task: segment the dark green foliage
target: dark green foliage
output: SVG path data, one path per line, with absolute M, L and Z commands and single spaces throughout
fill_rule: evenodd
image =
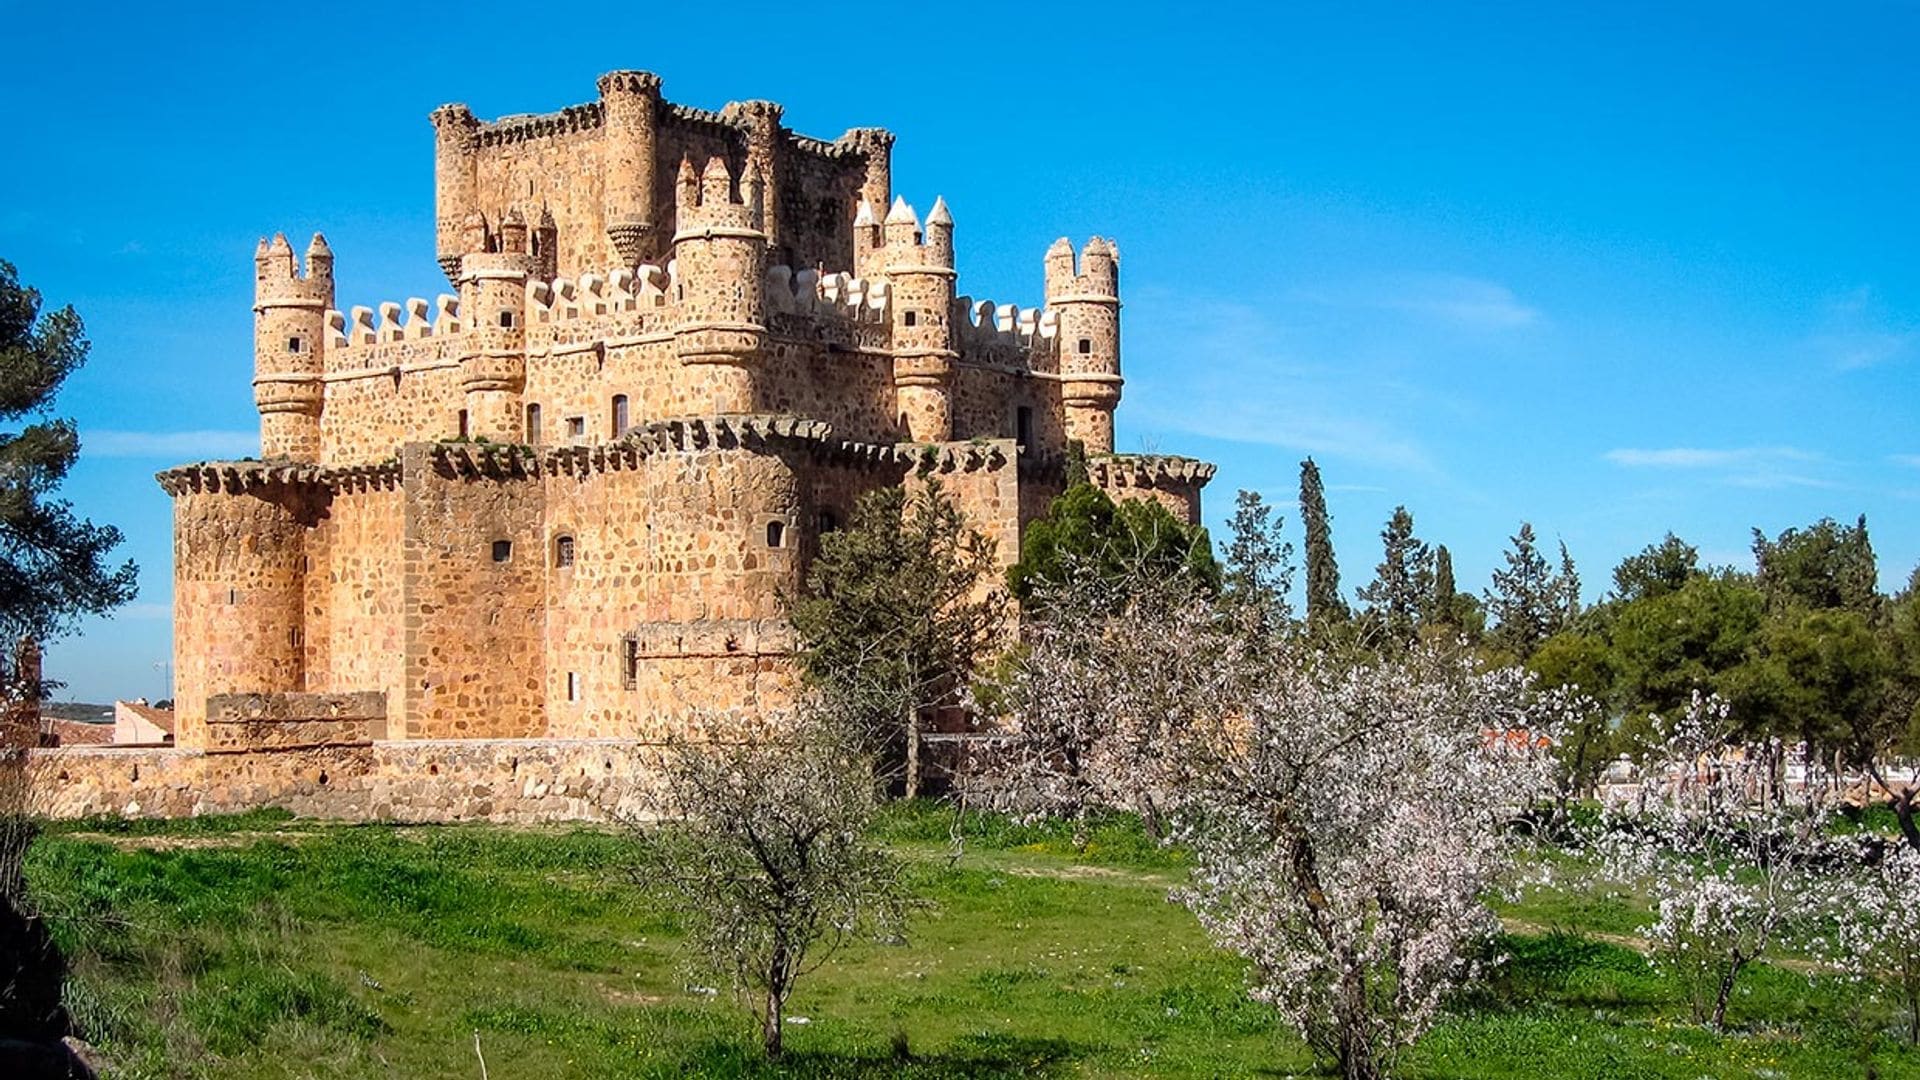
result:
M 14 266 L 0 259 L 0 424 L 42 417 L 16 430 L 0 430 L 0 641 L 10 645 L 26 636 L 42 641 L 69 631 L 80 616 L 105 613 L 135 596 L 135 569 L 131 561 L 111 569 L 104 560 L 123 538 L 117 529 L 75 518 L 69 504 L 52 496 L 78 457 L 79 439 L 72 421 L 44 418 L 60 383 L 84 362 L 89 346 L 81 320 L 70 306 L 42 315 L 40 293 L 19 284 Z
M 1905 733 L 1885 728 L 1881 701 L 1892 667 L 1885 643 L 1874 633 L 1865 616 L 1853 609 L 1809 610 L 1791 607 L 1768 618 L 1756 640 L 1748 661 L 1736 675 L 1732 692 L 1748 716 L 1760 718 L 1767 732 L 1827 752 L 1839 751 L 1851 764 L 1866 764 Z
M 1651 712 L 1671 717 L 1685 708 L 1693 692 L 1718 692 L 1733 702 L 1736 721 L 1752 728 L 1759 719 L 1743 708 L 1737 689 L 1742 677 L 1739 673 L 1761 631 L 1765 616 L 1765 600 L 1747 576 L 1729 572 L 1694 576 L 1677 590 L 1621 605 L 1613 616 L 1611 636 L 1621 704 L 1630 719 Z
M 1290 599 L 1294 572 L 1292 545 L 1281 538 L 1283 521 L 1257 492 L 1243 490 L 1237 493 L 1235 512 L 1230 523 L 1231 538 L 1228 545 L 1223 582 L 1223 597 L 1230 603 L 1254 614 L 1262 627 L 1270 630 L 1285 625 L 1292 617 Z
M 1306 580 L 1306 617 L 1310 629 L 1319 630 L 1333 623 L 1344 621 L 1349 612 L 1340 592 L 1339 572 L 1331 540 L 1330 518 L 1326 505 L 1322 480 L 1316 463 L 1309 457 L 1301 463 L 1299 503 L 1305 540 Z
M 1053 501 L 1046 516 L 1030 525 L 1022 544 L 1020 561 L 1007 571 L 1010 589 L 1023 605 L 1032 605 L 1048 586 L 1065 584 L 1073 573 L 1093 572 L 1106 581 L 1119 581 L 1136 572 L 1157 575 L 1189 575 L 1208 593 L 1218 592 L 1222 575 L 1205 528 L 1180 521 L 1160 503 L 1147 499 L 1129 499 L 1117 503 L 1091 483 L 1074 484 Z
M 1471 643 L 1479 641 L 1484 634 L 1485 612 L 1476 596 L 1458 590 L 1450 551 L 1443 543 L 1434 549 L 1434 571 L 1432 588 L 1422 613 L 1422 625 L 1441 635 L 1462 638 Z
M 1505 555 L 1505 567 L 1493 571 L 1491 588 L 1486 592 L 1486 609 L 1494 624 L 1488 643 L 1514 659 L 1525 662 L 1541 644 L 1568 624 L 1570 608 L 1577 606 L 1578 582 L 1572 571 L 1572 560 L 1562 545 L 1562 567 L 1557 574 L 1539 551 L 1531 524 L 1523 522 Z
M 879 489 L 860 498 L 847 528 L 824 535 L 801 594 L 786 601 L 798 640 L 800 668 L 807 679 L 836 702 L 835 712 L 859 725 L 858 739 L 882 756 L 882 769 L 891 773 L 906 767 L 914 727 L 924 711 L 956 701 L 1001 625 L 1004 606 L 999 597 L 975 595 L 994 569 L 994 543 L 974 528 L 934 478 L 910 494 L 901 487 Z
M 1619 600 L 1628 602 L 1662 596 L 1678 590 L 1700 573 L 1697 549 L 1669 532 L 1660 543 L 1649 545 L 1639 553 L 1624 560 L 1613 570 L 1614 596 Z
M 1413 517 L 1404 506 L 1398 506 L 1382 531 L 1383 559 L 1377 567 L 1374 580 L 1359 591 L 1359 598 L 1368 605 L 1368 615 L 1375 622 L 1383 644 L 1390 648 L 1404 648 L 1415 640 L 1421 617 L 1435 591 L 1434 556 L 1430 549 L 1413 534 Z
M 1753 548 L 1758 569 L 1757 583 L 1772 607 L 1799 606 L 1815 609 L 1845 608 L 1870 614 L 1878 603 L 1876 558 L 1867 532 L 1866 520 L 1863 514 L 1852 527 L 1841 526 L 1828 517 L 1805 529 L 1787 528 L 1773 541 L 1757 528 L 1753 533 Z

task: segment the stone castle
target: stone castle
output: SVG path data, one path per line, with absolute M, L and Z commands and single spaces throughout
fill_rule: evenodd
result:
M 256 251 L 254 396 L 261 416 L 261 460 L 200 463 L 158 474 L 174 503 L 176 738 L 179 749 L 211 753 L 421 740 L 653 739 L 690 711 L 777 705 L 790 686 L 789 638 L 778 599 L 864 491 L 937 477 L 1011 563 L 1023 530 L 1060 490 L 1069 439 L 1087 447 L 1091 477 L 1117 497 L 1153 497 L 1192 522 L 1213 467 L 1190 459 L 1113 453 L 1113 412 L 1120 398 L 1118 251 L 1097 237 L 1076 252 L 1064 238 L 1044 253 L 1042 302 L 1027 308 L 957 294 L 953 218 L 938 198 L 923 218 L 891 189 L 889 132 L 856 128 L 830 143 L 787 130 L 780 106 L 755 100 L 711 112 L 667 103 L 655 75 L 623 70 L 600 78 L 598 100 L 550 114 L 481 121 L 459 104 L 434 110 L 437 259 L 454 291 L 434 298 L 344 307 L 335 300 L 333 253 L 317 234 L 301 259 L 281 235 Z

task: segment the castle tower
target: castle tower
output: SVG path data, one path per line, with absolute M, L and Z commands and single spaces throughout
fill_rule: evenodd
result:
M 635 266 L 658 254 L 658 234 L 655 202 L 657 127 L 661 101 L 659 76 L 643 71 L 615 71 L 602 76 L 598 82 L 602 107 L 605 153 L 602 211 L 608 237 L 623 265 Z
M 884 274 L 890 286 L 894 382 L 897 414 L 901 417 L 907 439 L 916 442 L 945 442 L 952 437 L 950 386 L 956 358 L 951 320 L 955 296 L 955 273 L 953 267 L 952 220 L 943 199 L 937 200 L 927 219 L 924 234 L 915 213 L 903 199 L 896 199 L 884 222 Z
M 457 284 L 460 271 L 460 256 L 476 248 L 466 246 L 468 216 L 479 213 L 477 142 L 479 121 L 465 105 L 449 104 L 436 109 L 429 115 L 435 130 L 436 253 L 440 266 L 450 282 Z
M 537 265 L 537 257 L 530 252 L 527 224 L 517 210 L 509 210 L 500 222 L 498 251 L 472 251 L 462 256 L 459 283 L 462 318 L 469 328 L 465 336 L 466 347 L 460 360 L 465 422 L 461 435 L 516 443 L 522 439 L 522 398 L 526 367 L 525 328 L 527 284 Z
M 325 318 L 334 301 L 333 256 L 322 235 L 316 233 L 309 247 L 305 275 L 300 272 L 285 234 L 277 234 L 271 243 L 263 239 L 256 250 L 255 353 L 254 397 L 261 416 L 261 456 L 313 463 L 320 455 L 320 419 L 324 401 L 322 377 Z
M 779 150 L 783 141 L 782 128 L 783 107 L 771 101 L 754 100 L 730 103 L 721 114 L 745 127 L 746 133 L 746 174 L 759 174 L 765 191 L 762 208 L 762 231 L 766 234 L 770 253 L 779 251 L 778 263 L 791 265 L 791 252 L 780 252 L 782 240 L 777 196 L 781 165 Z
M 748 168 L 736 196 L 726 161 L 715 156 L 697 177 L 690 160 L 683 160 L 678 181 L 678 221 L 674 238 L 675 302 L 679 308 L 675 350 L 680 363 L 689 369 L 689 401 L 717 413 L 754 411 L 756 394 L 749 366 L 760 354 L 766 339 L 764 281 L 767 238 L 764 229 L 764 183 L 758 172 Z
M 1046 305 L 1057 313 L 1059 361 L 1067 438 L 1081 441 L 1089 453 L 1112 454 L 1114 442 L 1113 413 L 1120 399 L 1118 253 L 1106 240 L 1094 236 L 1082 250 L 1076 274 L 1072 249 L 1064 237 L 1051 246 L 1045 258 Z

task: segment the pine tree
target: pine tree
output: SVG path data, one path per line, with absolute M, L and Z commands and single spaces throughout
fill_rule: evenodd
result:
M 1359 591 L 1359 598 L 1368 605 L 1369 615 L 1375 620 L 1389 645 L 1402 648 L 1414 640 L 1421 613 L 1432 595 L 1434 573 L 1432 552 L 1413 534 L 1413 518 L 1404 506 L 1398 506 L 1382 531 L 1383 560 L 1377 567 L 1374 581 Z
M 1523 522 L 1518 533 L 1511 538 L 1512 547 L 1505 555 L 1506 567 L 1493 571 L 1491 588 L 1485 593 L 1488 613 L 1495 619 L 1491 642 L 1520 661 L 1526 660 L 1563 625 L 1566 605 L 1564 583 L 1539 551 L 1531 524 Z
M 1555 632 L 1572 625 L 1581 613 L 1580 581 L 1574 562 L 1564 541 L 1559 543 L 1560 561 L 1560 571 L 1555 581 L 1556 589 L 1561 599 L 1562 615 Z
M 1262 629 L 1272 630 L 1293 618 L 1289 597 L 1293 583 L 1292 545 L 1281 538 L 1282 520 L 1257 492 L 1242 490 L 1237 494 L 1235 512 L 1230 522 L 1231 539 L 1227 545 L 1223 594 L 1228 601 L 1256 614 Z
M 1310 457 L 1301 463 L 1299 503 L 1305 538 L 1306 578 L 1306 614 L 1309 627 L 1316 629 L 1344 620 L 1348 614 L 1348 608 L 1340 594 L 1338 569 L 1330 537 L 1330 518 L 1326 507 L 1322 482 L 1317 466 Z
M 19 285 L 14 266 L 0 259 L 0 425 L 38 417 L 18 430 L 0 430 L 0 651 L 11 656 L 14 643 L 26 638 L 41 642 L 71 631 L 80 616 L 102 614 L 134 598 L 136 569 L 130 561 L 110 569 L 105 558 L 123 540 L 119 530 L 76 518 L 68 502 L 52 497 L 77 459 L 80 443 L 72 421 L 44 417 L 62 381 L 84 362 L 89 348 L 81 319 L 70 306 L 42 315 L 39 291 Z

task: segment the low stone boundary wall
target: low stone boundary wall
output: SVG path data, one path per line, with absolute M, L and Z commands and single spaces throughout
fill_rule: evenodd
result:
M 363 745 L 213 754 L 174 747 L 70 747 L 34 752 L 52 816 L 66 818 L 106 815 L 147 818 L 184 817 L 279 806 L 301 816 L 354 821 L 441 822 L 475 820 L 508 823 L 598 820 L 640 812 L 640 795 L 652 781 L 658 746 L 629 740 L 378 740 Z

